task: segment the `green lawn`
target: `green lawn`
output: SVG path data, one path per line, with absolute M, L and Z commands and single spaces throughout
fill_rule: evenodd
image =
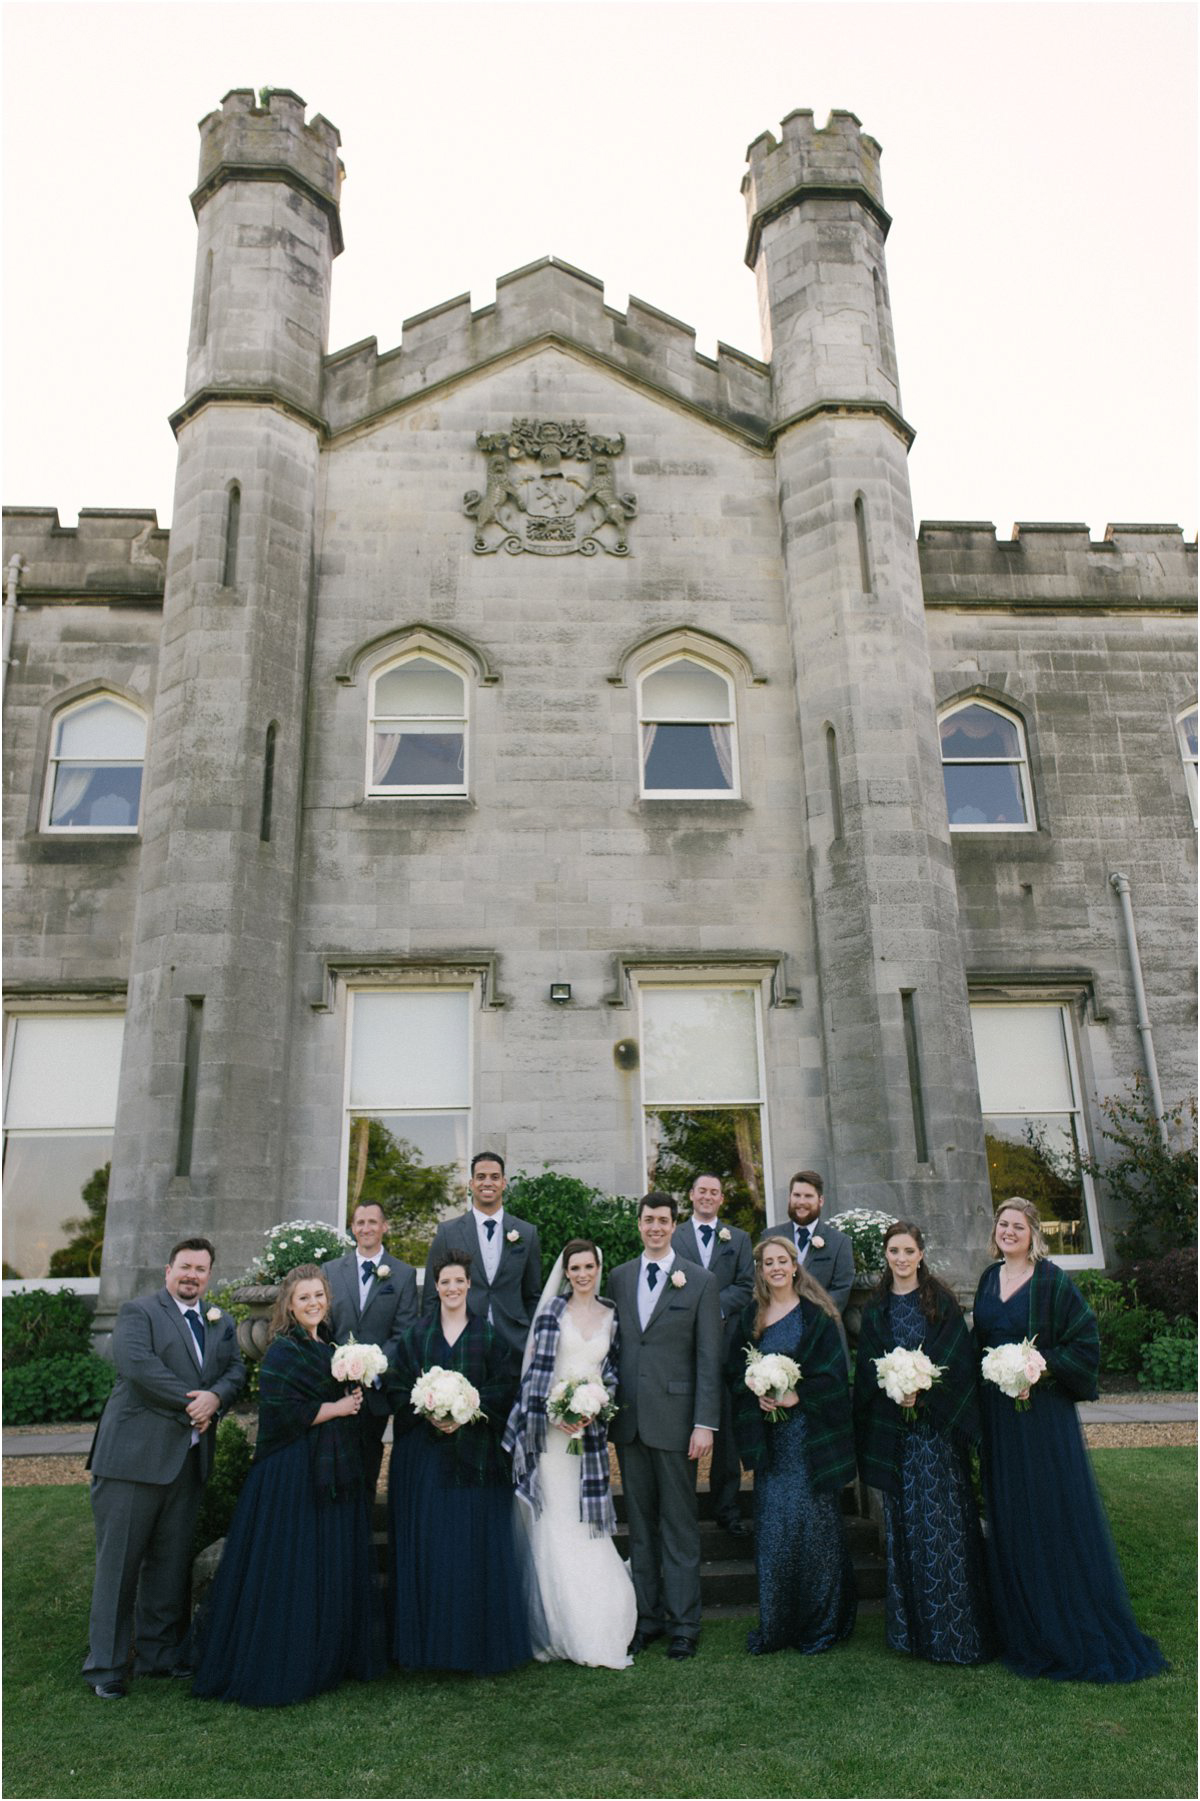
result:
M 501 1679 L 388 1677 L 370 1686 L 351 1685 L 295 1709 L 259 1713 L 190 1698 L 182 1684 L 142 1682 L 126 1703 L 99 1704 L 79 1680 L 91 1580 L 92 1526 L 84 1488 L 7 1489 L 5 1496 L 5 1796 L 120 1797 L 830 1796 L 1143 1797 L 1195 1796 L 1195 1452 L 1167 1448 L 1098 1452 L 1095 1459 L 1140 1622 L 1161 1641 L 1174 1667 L 1169 1675 L 1124 1688 L 1025 1681 L 994 1665 L 973 1671 L 936 1668 L 886 1652 L 880 1615 L 865 1616 L 848 1645 L 809 1661 L 790 1653 L 751 1662 L 744 1653 L 744 1621 L 719 1621 L 705 1627 L 699 1659 L 675 1666 L 656 1648 L 625 1673 L 536 1665 Z

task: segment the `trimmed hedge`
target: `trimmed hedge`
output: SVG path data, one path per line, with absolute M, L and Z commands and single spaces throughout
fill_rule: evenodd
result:
M 10 1426 L 98 1418 L 115 1382 L 113 1367 L 89 1351 L 49 1357 L 6 1371 L 3 1388 L 3 1425 Z
M 3 1304 L 3 1368 L 10 1371 L 38 1360 L 89 1353 L 91 1341 L 91 1317 L 83 1301 L 69 1289 L 53 1292 L 41 1288 L 8 1297 Z

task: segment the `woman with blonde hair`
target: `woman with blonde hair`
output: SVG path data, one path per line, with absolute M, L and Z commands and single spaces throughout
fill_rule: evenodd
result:
M 755 1294 L 742 1315 L 740 1341 L 729 1362 L 735 1430 L 742 1463 L 754 1470 L 755 1561 L 759 1592 L 759 1627 L 747 1639 L 753 1655 L 791 1648 L 810 1654 L 827 1650 L 852 1632 L 856 1617 L 855 1583 L 840 1504 L 841 1491 L 855 1471 L 847 1356 L 838 1311 L 826 1293 L 802 1268 L 794 1244 L 787 1238 L 765 1237 L 755 1248 Z M 782 1354 L 800 1367 L 800 1380 L 781 1394 L 759 1398 L 746 1387 L 746 1376 L 757 1355 Z
M 348 1676 L 369 1680 L 385 1669 L 382 1602 L 373 1551 L 361 1446 L 355 1420 L 362 1403 L 362 1389 L 337 1382 L 331 1374 L 330 1291 L 325 1275 L 314 1263 L 290 1270 L 280 1287 L 270 1323 L 272 1337 L 261 1366 L 258 1434 L 253 1464 L 239 1497 L 211 1594 L 193 1629 L 194 1694 L 258 1707 L 292 1704 L 335 1686 Z
M 1020 1674 L 1066 1680 L 1128 1683 L 1166 1668 L 1160 1648 L 1136 1624 L 1076 1413 L 1075 1401 L 1096 1399 L 1099 1341 L 1095 1315 L 1069 1277 L 1048 1258 L 1036 1207 L 1019 1196 L 1003 1202 L 995 1215 L 991 1247 L 997 1259 L 982 1275 L 975 1298 L 974 1327 L 981 1349 L 1031 1340 L 1046 1364 L 1039 1378 L 1013 1399 L 992 1382 L 982 1382 L 983 1474 L 988 1525 L 987 1564 L 993 1606 L 1005 1662 Z

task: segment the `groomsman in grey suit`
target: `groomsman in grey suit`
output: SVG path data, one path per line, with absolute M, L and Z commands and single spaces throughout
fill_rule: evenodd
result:
M 215 1254 L 208 1240 L 197 1237 L 184 1240 L 171 1251 L 161 1291 L 123 1304 L 113 1333 L 112 1354 L 118 1378 L 99 1421 L 88 1462 L 96 1537 L 96 1565 L 84 1679 L 100 1700 L 125 1698 L 130 1648 L 136 1643 L 135 1675 L 191 1677 L 180 1650 L 188 1625 L 192 1541 L 204 1486 L 212 1468 L 216 1421 L 246 1380 L 232 1316 L 203 1302 Z
M 541 1294 L 541 1251 L 536 1227 L 504 1211 L 505 1169 L 503 1159 L 496 1153 L 480 1152 L 471 1161 L 472 1210 L 439 1225 L 426 1261 L 422 1305 L 424 1315 L 432 1315 L 437 1299 L 433 1270 L 448 1251 L 465 1252 L 471 1256 L 468 1312 L 490 1321 L 500 1342 L 521 1362 L 532 1312 Z
M 695 1656 L 701 1619 L 700 1542 L 693 1465 L 710 1446 L 720 1417 L 722 1337 L 718 1283 L 708 1271 L 678 1255 L 670 1242 L 678 1211 L 673 1196 L 653 1191 L 641 1198 L 638 1221 L 644 1254 L 614 1269 L 609 1284 L 619 1322 L 618 1410 L 608 1434 L 617 1447 L 629 1523 L 631 1569 L 638 1606 L 638 1626 L 628 1650 L 634 1656 L 666 1633 L 670 1659 Z
M 351 1229 L 357 1248 L 324 1266 L 333 1298 L 331 1325 L 336 1343 L 344 1343 L 352 1336 L 357 1343 L 378 1345 L 392 1365 L 404 1329 L 419 1318 L 416 1272 L 410 1265 L 385 1253 L 383 1242 L 389 1225 L 381 1206 L 375 1202 L 361 1203 L 352 1216 Z M 364 1389 L 364 1404 L 358 1416 L 368 1497 L 375 1493 L 382 1461 L 382 1443 L 391 1408 L 381 1384 Z
M 794 1175 L 789 1186 L 788 1221 L 769 1228 L 759 1238 L 781 1236 L 791 1238 L 797 1247 L 800 1261 L 807 1273 L 829 1293 L 841 1313 L 845 1313 L 854 1279 L 855 1267 L 852 1241 L 836 1227 L 821 1223 L 820 1217 L 823 1204 L 823 1177 L 816 1170 L 801 1170 Z
M 738 1226 L 722 1224 L 719 1217 L 724 1198 L 721 1180 L 714 1174 L 706 1173 L 696 1176 L 690 1191 L 691 1217 L 676 1228 L 671 1243 L 679 1255 L 708 1269 L 718 1283 L 723 1327 L 723 1357 L 726 1361 L 738 1338 L 741 1313 L 754 1295 L 753 1253 L 749 1235 Z M 727 1383 L 722 1382 L 720 1427 L 712 1448 L 709 1483 L 712 1515 L 728 1532 L 747 1537 L 753 1529 L 741 1516 L 739 1504 L 741 1468 L 732 1427 L 732 1403 Z

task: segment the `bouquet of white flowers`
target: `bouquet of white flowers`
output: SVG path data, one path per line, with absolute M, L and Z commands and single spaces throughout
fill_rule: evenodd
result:
M 350 1384 L 371 1385 L 386 1372 L 388 1365 L 387 1358 L 381 1348 L 373 1344 L 360 1344 L 351 1337 L 345 1345 L 334 1345 L 331 1363 L 331 1372 L 335 1380 Z
M 771 1397 L 779 1402 L 789 1390 L 795 1389 L 802 1378 L 800 1367 L 791 1358 L 779 1353 L 763 1353 L 751 1345 L 746 1345 L 748 1364 L 744 1379 L 746 1388 L 759 1398 Z M 786 1410 L 778 1406 L 767 1413 L 768 1420 L 774 1422 L 786 1419 Z
M 597 1418 L 606 1421 L 614 1416 L 616 1409 L 609 1392 L 603 1384 L 587 1377 L 568 1377 L 554 1384 L 549 1393 L 547 1401 L 548 1416 L 553 1421 L 572 1427 Z M 568 1441 L 568 1454 L 582 1456 L 581 1434 L 574 1434 Z
M 413 1411 L 435 1422 L 451 1420 L 457 1425 L 466 1425 L 486 1417 L 481 1408 L 479 1392 L 461 1373 L 433 1365 L 419 1377 L 412 1390 L 411 1403 Z
M 1045 1358 L 1035 1347 L 1035 1340 L 1026 1338 L 1018 1343 L 1007 1343 L 991 1347 L 981 1359 L 981 1372 L 984 1379 L 998 1387 L 1001 1392 L 1014 1400 L 1018 1411 L 1028 1410 L 1030 1404 L 1026 1393 L 1038 1380 L 1046 1368 Z
M 935 1381 L 944 1373 L 942 1367 L 935 1365 L 922 1348 L 911 1349 L 896 1346 L 882 1357 L 873 1360 L 877 1373 L 877 1386 L 884 1390 L 890 1400 L 901 1406 L 904 1419 L 914 1421 L 917 1416 L 915 1405 L 904 1405 L 905 1396 L 930 1389 Z

